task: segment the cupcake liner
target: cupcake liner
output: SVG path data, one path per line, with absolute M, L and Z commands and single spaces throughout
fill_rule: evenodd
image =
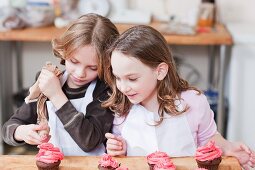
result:
M 154 170 L 153 169 L 155 165 L 156 164 L 149 164 L 148 162 L 148 164 L 150 168 L 150 170 Z
M 199 168 L 204 168 L 210 170 L 218 170 L 218 167 L 222 159 L 220 156 L 219 158 L 217 158 L 213 160 L 202 161 L 196 160 L 197 164 Z
M 36 163 L 38 170 L 58 170 L 59 168 L 59 166 L 61 162 L 60 159 L 58 162 L 50 163 L 45 163 L 40 161 L 36 161 Z
M 104 167 L 100 165 L 98 165 L 98 169 L 101 170 L 115 170 L 117 168 L 109 167 Z

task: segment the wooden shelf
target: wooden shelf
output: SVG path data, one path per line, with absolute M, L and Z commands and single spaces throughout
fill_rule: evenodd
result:
M 163 35 L 169 44 L 182 45 L 232 45 L 233 42 L 230 34 L 224 25 L 218 24 L 210 31 L 205 33 L 198 33 L 195 35 L 171 35 L 163 34 Z M 23 41 L 28 42 L 26 41 L 41 42 L 48 42 L 55 38 L 59 36 L 64 32 L 66 28 L 57 28 L 54 26 L 47 26 L 49 27 L 29 28 L 28 28 L 20 30 L 14 30 L 2 32 L 0 32 L 0 41 Z M 117 27 L 120 32 L 122 32 L 131 27 L 135 25 L 123 24 L 116 24 Z M 158 29 L 160 25 L 160 23 L 151 23 L 150 25 L 156 29 Z

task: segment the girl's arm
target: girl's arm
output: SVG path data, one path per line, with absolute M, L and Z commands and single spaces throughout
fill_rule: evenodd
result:
M 215 144 L 221 148 L 223 152 L 223 155 L 228 156 L 232 156 L 236 157 L 239 161 L 243 168 L 248 170 L 250 167 L 254 167 L 255 165 L 255 152 L 245 145 L 246 144 L 235 142 L 231 142 L 225 139 L 219 134 L 215 134 L 210 140 L 215 141 Z
M 109 89 L 103 82 L 98 80 L 95 89 L 93 93 L 93 102 L 89 103 L 86 109 L 86 116 L 82 113 L 77 111 L 71 103 L 70 101 L 66 102 L 56 113 L 59 118 L 64 126 L 66 131 L 70 134 L 74 141 L 78 144 L 80 148 L 86 152 L 88 152 L 94 149 L 106 140 L 104 134 L 111 131 L 113 119 L 113 113 L 108 109 L 101 107 L 101 102 L 105 100 L 108 96 L 107 92 Z
M 58 117 L 61 121 L 65 129 L 79 146 L 83 151 L 88 152 L 94 149 L 105 141 L 106 139 L 104 136 L 105 133 L 110 132 L 112 125 L 113 117 L 113 113 L 109 109 L 101 108 L 101 101 L 105 100 L 108 96 L 108 87 L 102 81 L 98 80 L 95 88 L 93 94 L 93 102 L 89 103 L 86 109 L 86 113 L 85 117 L 82 112 L 78 112 L 66 96 L 63 91 L 59 80 L 53 73 L 43 68 L 38 79 L 39 81 L 39 86 L 43 94 L 46 95 L 53 104 L 57 110 L 56 113 Z M 50 83 L 50 88 L 48 87 Z
M 15 146 L 23 145 L 25 142 L 29 144 L 40 144 L 40 136 L 35 132 L 40 129 L 44 127 L 39 127 L 39 125 L 35 125 L 37 121 L 36 105 L 36 101 L 31 103 L 27 104 L 24 103 L 21 107 L 17 109 L 11 118 L 4 124 L 2 129 L 3 139 L 7 144 Z

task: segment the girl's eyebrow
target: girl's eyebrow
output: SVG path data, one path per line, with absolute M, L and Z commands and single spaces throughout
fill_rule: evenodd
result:
M 137 73 L 132 73 L 124 75 L 124 77 L 137 76 Z M 115 77 L 118 77 L 116 74 L 112 73 Z
M 99 67 L 96 65 L 88 65 L 88 67 Z

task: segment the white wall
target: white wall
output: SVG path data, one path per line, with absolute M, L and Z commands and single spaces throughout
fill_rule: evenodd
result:
M 233 53 L 231 65 L 230 69 L 231 73 L 230 78 L 230 122 L 228 132 L 228 139 L 235 141 L 243 141 L 255 150 L 255 128 L 254 123 L 255 117 L 254 104 L 255 88 L 254 90 L 255 84 L 254 74 L 255 72 L 255 44 L 251 45 L 252 44 L 237 44 L 233 49 Z
M 42 66 L 44 65 L 46 61 L 50 61 L 55 64 L 59 66 L 61 68 L 63 68 L 63 66 L 59 64 L 59 59 L 57 58 L 53 55 L 51 46 L 50 42 L 33 42 L 29 43 L 25 42 L 27 43 L 23 43 L 23 69 L 23 86 L 25 87 L 29 87 L 33 84 L 35 80 L 35 76 L 37 72 L 41 70 Z
M 255 1 L 253 0 L 218 0 L 219 14 L 220 14 L 219 18 L 226 24 L 232 35 L 234 40 L 234 44 L 232 52 L 232 56 L 230 65 L 229 88 L 229 110 L 228 139 L 234 141 L 241 141 L 245 143 L 250 147 L 255 150 L 255 126 L 254 122 L 255 118 L 254 109 L 255 83 L 254 75 L 255 71 L 254 64 L 255 66 L 255 30 L 254 32 L 255 24 L 255 9 L 254 11 Z
M 255 1 L 253 0 L 216 0 L 217 6 L 218 17 L 223 23 L 238 22 L 255 22 L 255 11 L 254 9 L 255 5 Z

